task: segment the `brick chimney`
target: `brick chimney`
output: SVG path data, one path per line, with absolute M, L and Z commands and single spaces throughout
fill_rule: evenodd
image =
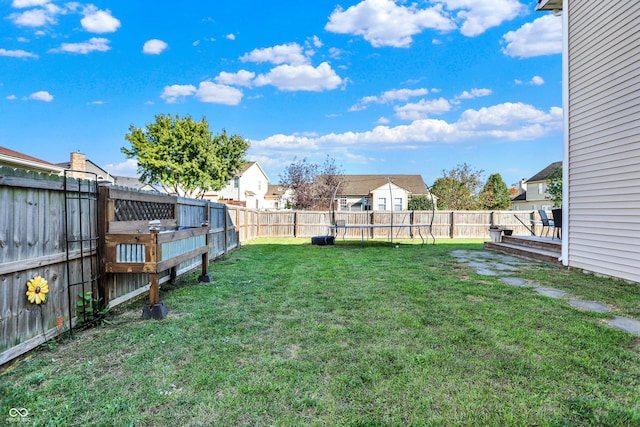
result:
M 70 155 L 70 169 L 74 171 L 79 171 L 83 172 L 86 171 L 86 155 L 79 152 L 72 152 Z M 84 173 L 73 173 L 74 177 L 84 178 Z

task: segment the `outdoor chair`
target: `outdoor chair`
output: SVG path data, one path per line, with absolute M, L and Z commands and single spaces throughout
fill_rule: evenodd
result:
M 559 239 L 561 238 L 562 222 L 562 210 L 563 209 L 559 208 L 557 209 L 553 209 L 552 212 L 554 231 L 554 235 L 558 237 Z
M 542 233 L 545 233 L 545 226 L 546 228 L 546 232 L 545 236 L 548 235 L 549 229 L 552 228 L 555 228 L 555 224 L 553 220 L 549 220 L 547 216 L 546 211 L 541 209 L 542 210 L 538 210 L 538 213 L 540 217 L 543 229 L 542 228 Z M 554 229 L 554 233 L 555 233 L 555 229 Z M 553 233 L 552 236 L 553 238 Z

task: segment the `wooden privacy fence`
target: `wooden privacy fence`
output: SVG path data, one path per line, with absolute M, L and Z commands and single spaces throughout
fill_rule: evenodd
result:
M 98 215 L 84 215 L 77 219 L 76 212 L 91 212 L 83 205 L 89 202 L 68 197 L 75 189 L 77 180 L 4 167 L 0 167 L 0 366 L 68 329 L 78 320 L 78 291 L 68 292 L 70 284 L 80 283 L 87 269 L 99 276 L 99 286 L 83 289 L 115 306 L 147 292 L 151 286 L 150 274 L 157 274 L 158 284 L 199 266 L 204 268 L 208 261 L 231 251 L 240 244 L 240 236 L 235 227 L 236 211 L 231 217 L 227 205 L 105 186 L 98 187 Z M 113 267 L 107 272 L 107 255 L 112 249 L 113 235 L 124 234 L 140 241 L 150 240 L 149 221 L 160 219 L 162 231 L 174 230 L 173 234 L 157 232 L 157 239 L 149 253 L 157 254 L 155 272 L 149 272 L 149 264 L 140 271 L 128 273 Z M 26 297 L 27 282 L 36 276 L 44 277 L 49 283 L 46 305 L 30 304 Z M 87 229 L 98 231 L 99 242 L 82 251 L 77 248 L 76 237 L 85 234 Z M 133 245 L 122 249 L 121 256 L 136 256 L 134 252 L 127 254 L 127 249 L 141 248 Z M 256 238 L 249 227 L 242 232 L 245 238 Z M 245 221 L 254 221 L 252 212 L 241 213 Z M 108 245 L 107 232 L 112 239 Z
M 489 238 L 489 227 L 494 224 L 513 230 L 513 235 L 530 236 L 532 229 L 537 236 L 541 231 L 540 219 L 536 211 L 398 211 L 327 212 L 305 211 L 258 211 L 236 207 L 230 207 L 231 215 L 235 220 L 242 242 L 259 237 L 293 237 L 308 238 L 319 235 L 327 235 L 333 218 L 348 225 L 404 225 L 397 228 L 367 228 L 368 238 L 388 238 L 393 231 L 393 238 L 410 238 L 415 237 L 416 230 L 406 226 L 413 224 L 431 224 L 431 230 L 435 238 Z M 361 229 L 344 229 L 346 238 L 361 238 Z

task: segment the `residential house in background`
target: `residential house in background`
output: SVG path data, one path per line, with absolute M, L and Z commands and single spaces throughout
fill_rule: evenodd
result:
M 553 202 L 549 199 L 548 186 L 551 174 L 558 168 L 562 168 L 562 163 L 560 160 L 549 165 L 530 178 L 522 181 L 521 186 L 522 192 L 512 200 L 512 210 L 529 211 L 536 211 L 541 209 L 547 211 L 551 211 Z
M 18 152 L 4 147 L 0 147 L 0 166 L 25 169 L 37 172 L 48 173 L 60 175 L 64 172 L 64 167 Z
M 204 198 L 210 200 L 223 203 L 238 204 L 247 208 L 260 209 L 266 209 L 265 198 L 267 192 L 269 180 L 266 174 L 257 162 L 247 162 L 244 166 L 228 184 L 224 188 L 219 191 L 210 191 L 205 194 Z
M 293 191 L 280 185 L 268 184 L 267 191 L 264 197 L 264 209 L 269 210 L 284 210 L 291 209 L 292 202 L 293 198 Z
M 338 191 L 336 211 L 365 211 L 372 210 L 376 211 L 407 210 L 409 200 L 412 196 L 419 195 L 431 197 L 429 190 L 420 175 L 344 175 L 342 184 Z
M 562 261 L 565 265 L 640 283 L 640 192 L 637 187 L 640 179 L 640 93 L 637 86 L 640 79 L 640 67 L 637 60 L 640 56 L 640 2 L 632 1 L 604 3 L 596 0 L 539 0 L 537 10 L 561 10 L 563 33 L 563 93 L 564 127 Z
M 115 183 L 115 178 L 110 173 L 93 162 L 87 159 L 85 154 L 81 153 L 79 151 L 70 153 L 70 161 L 68 162 L 58 163 L 58 165 L 64 169 L 78 172 L 73 176 L 80 178 L 93 179 L 94 175 L 97 181 L 107 183 Z M 81 173 L 83 172 L 88 172 L 88 174 Z

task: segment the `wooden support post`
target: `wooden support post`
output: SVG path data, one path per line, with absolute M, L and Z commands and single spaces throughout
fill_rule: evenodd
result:
M 159 277 L 157 273 L 149 273 L 150 287 L 150 295 L 149 304 L 152 306 L 160 303 L 159 290 Z
M 149 275 L 150 286 L 149 295 L 149 304 L 144 307 L 142 317 L 144 320 L 152 318 L 158 320 L 162 319 L 167 315 L 167 310 L 163 302 L 160 301 L 159 291 L 160 287 L 159 282 L 159 276 L 157 272 L 151 272 Z M 161 257 L 161 249 L 158 240 L 158 230 L 151 230 L 151 245 L 147 247 L 146 260 L 147 262 L 156 263 L 160 261 Z
M 202 225 L 206 228 L 205 241 L 207 251 L 202 254 L 201 276 L 199 276 L 198 281 L 202 283 L 209 283 L 213 280 L 210 274 L 208 274 L 209 257 L 210 245 L 210 224 L 208 221 Z M 225 236 L 226 238 L 226 231 Z

